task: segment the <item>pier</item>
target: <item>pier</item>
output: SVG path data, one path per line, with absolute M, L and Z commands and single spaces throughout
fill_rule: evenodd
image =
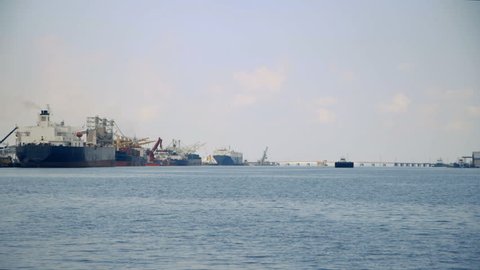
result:
M 357 167 L 433 167 L 434 165 L 433 163 L 423 162 L 401 162 L 379 161 L 354 161 L 354 166 Z M 281 166 L 289 166 L 296 167 L 294 166 L 303 167 L 333 167 L 335 162 L 336 161 L 322 160 L 318 160 L 314 161 L 280 161 L 277 163 Z
M 358 163 L 360 167 L 370 166 L 371 167 L 420 167 L 433 167 L 433 163 L 417 162 L 370 162 L 366 161 L 368 162 L 356 162 L 356 164 Z

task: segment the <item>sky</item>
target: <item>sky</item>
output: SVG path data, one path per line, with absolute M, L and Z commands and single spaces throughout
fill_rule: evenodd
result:
M 204 144 L 199 153 L 206 156 L 218 147 L 229 147 L 244 154 L 244 159 L 258 161 L 267 145 L 269 161 L 300 161 L 337 160 L 342 157 L 357 161 L 388 161 L 433 162 L 439 158 L 452 162 L 461 156 L 480 150 L 480 1 L 320 1 L 306 0 L 284 1 L 272 0 L 252 1 L 196 0 L 182 1 L 53 1 L 0 1 L 0 138 L 16 126 L 35 125 L 39 110 L 49 105 L 55 121 L 75 126 L 84 126 L 86 116 L 98 115 L 114 120 L 126 136 L 162 138 L 166 146 L 173 139 L 181 140 L 181 145 Z M 14 144 L 13 135 L 7 142 Z

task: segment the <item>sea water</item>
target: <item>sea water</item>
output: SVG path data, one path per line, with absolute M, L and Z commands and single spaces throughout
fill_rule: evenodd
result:
M 20 168 L 0 169 L 0 269 L 480 269 L 480 169 L 420 168 L 365 168 L 343 169 L 311 167 L 134 167 L 67 169 L 24 169 Z

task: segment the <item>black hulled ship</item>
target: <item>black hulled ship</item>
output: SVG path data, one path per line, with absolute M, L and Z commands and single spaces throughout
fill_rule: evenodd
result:
M 115 148 L 113 145 L 113 120 L 109 120 L 96 117 L 87 117 L 87 129 L 80 131 L 71 126 L 67 126 L 62 122 L 59 124 L 50 121 L 50 111 L 47 109 L 40 112 L 37 125 L 28 127 L 20 128 L 17 132 L 17 142 L 16 153 L 20 166 L 25 167 L 110 167 L 115 165 Z
M 340 161 L 335 162 L 335 168 L 352 168 L 354 167 L 354 163 L 350 161 L 348 161 L 344 158 L 341 158 Z

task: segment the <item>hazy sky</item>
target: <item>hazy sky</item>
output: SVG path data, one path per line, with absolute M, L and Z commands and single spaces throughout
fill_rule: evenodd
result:
M 114 119 L 126 135 L 151 138 L 162 137 L 166 143 L 175 138 L 186 144 L 206 143 L 199 153 L 208 154 L 218 147 L 227 146 L 244 153 L 244 158 L 254 161 L 260 158 L 265 147 L 269 146 L 269 160 L 335 160 L 344 155 L 352 160 L 434 161 L 439 157 L 449 162 L 480 148 L 480 2 L 474 1 L 245 1 L 10 1 L 0 0 L 0 137 L 5 135 L 16 125 L 35 125 L 38 109 L 50 103 L 54 119 L 78 126 L 83 125 L 86 116 L 98 115 Z

